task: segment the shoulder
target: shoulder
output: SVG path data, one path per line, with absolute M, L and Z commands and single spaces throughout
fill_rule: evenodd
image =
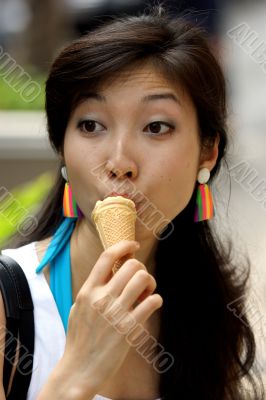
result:
M 0 254 L 8 256 L 15 260 L 23 269 L 24 270 L 28 271 L 28 272 L 33 269 L 36 264 L 37 267 L 38 260 L 35 246 L 35 242 L 32 242 L 28 244 L 18 248 L 4 249 Z
M 47 248 L 50 241 L 50 238 L 37 242 L 32 242 L 26 245 L 17 248 L 11 249 L 6 249 L 2 250 L 1 254 L 8 256 L 14 259 L 22 268 L 28 277 L 35 275 L 35 271 L 43 256 Z

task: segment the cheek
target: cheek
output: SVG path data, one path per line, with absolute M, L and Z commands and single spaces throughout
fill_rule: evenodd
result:
M 175 175 L 169 173 L 165 178 L 166 178 L 170 190 L 174 193 L 178 192 L 179 196 L 186 197 L 190 194 L 195 184 L 197 167 L 195 163 L 191 161 L 186 161 L 183 163 L 176 162 L 172 167 L 169 165 L 171 171 L 175 171 Z
M 165 172 L 161 174 L 160 179 L 161 181 L 159 185 L 161 189 L 160 192 L 160 200 L 161 204 L 165 203 L 169 219 L 173 219 L 177 215 L 184 209 L 189 202 L 193 193 L 196 181 L 198 164 L 198 153 L 197 148 L 192 147 L 189 152 L 181 153 L 177 152 L 175 155 L 168 159 L 168 161 L 163 163 L 160 170 Z M 165 202 L 165 198 L 167 198 L 167 203 Z
M 178 184 L 180 188 L 180 192 L 183 194 L 182 198 L 186 205 L 189 201 L 192 195 L 195 185 L 197 170 L 197 164 L 191 160 L 186 162 L 180 170 L 180 176 L 179 174 Z
M 89 176 L 94 164 L 95 150 L 88 145 L 87 141 L 82 138 L 78 135 L 76 135 L 72 132 L 68 133 L 67 131 L 64 144 L 64 157 L 67 167 L 69 177 L 70 181 L 79 177 Z
M 79 206 L 84 214 L 86 215 L 86 209 L 90 214 L 90 210 L 94 205 L 97 199 L 93 197 L 93 194 L 91 189 L 95 183 L 95 178 L 92 172 L 95 165 L 95 152 L 91 149 L 87 148 L 82 141 L 66 137 L 64 148 L 64 157 L 67 168 L 68 176 L 72 191 L 75 198 Z

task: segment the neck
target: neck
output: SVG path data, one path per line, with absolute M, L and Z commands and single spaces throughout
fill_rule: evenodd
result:
M 84 218 L 83 220 L 78 220 L 71 238 L 71 255 L 72 275 L 73 295 L 75 299 L 77 293 L 89 275 L 99 257 L 104 250 L 95 227 L 92 223 Z M 136 237 L 140 244 L 140 249 L 135 254 L 135 258 L 144 264 L 149 272 L 153 275 L 155 267 L 154 258 L 154 254 L 157 246 L 157 241 L 154 236 L 150 235 L 148 236 Z

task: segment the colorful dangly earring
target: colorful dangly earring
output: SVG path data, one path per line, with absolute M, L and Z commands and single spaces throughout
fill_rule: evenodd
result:
M 65 184 L 63 200 L 63 215 L 68 218 L 75 218 L 82 217 L 82 213 L 78 206 L 74 197 L 72 193 L 72 190 L 70 185 L 68 181 L 67 171 L 65 166 L 64 165 L 61 169 L 61 173 L 66 182 Z
M 197 179 L 199 183 L 196 196 L 196 206 L 194 218 L 194 222 L 199 222 L 205 220 L 211 219 L 214 215 L 213 198 L 209 187 L 207 183 L 210 177 L 210 172 L 208 168 L 203 168 L 199 171 Z

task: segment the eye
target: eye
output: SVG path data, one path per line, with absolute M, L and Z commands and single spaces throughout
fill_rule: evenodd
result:
M 166 122 L 160 121 L 155 121 L 146 126 L 149 128 L 150 133 L 155 136 L 159 136 L 167 134 L 171 134 L 175 127 L 174 125 Z
M 93 120 L 82 120 L 78 122 L 78 127 L 82 132 L 87 133 L 94 133 L 102 131 L 105 129 L 103 125 Z

